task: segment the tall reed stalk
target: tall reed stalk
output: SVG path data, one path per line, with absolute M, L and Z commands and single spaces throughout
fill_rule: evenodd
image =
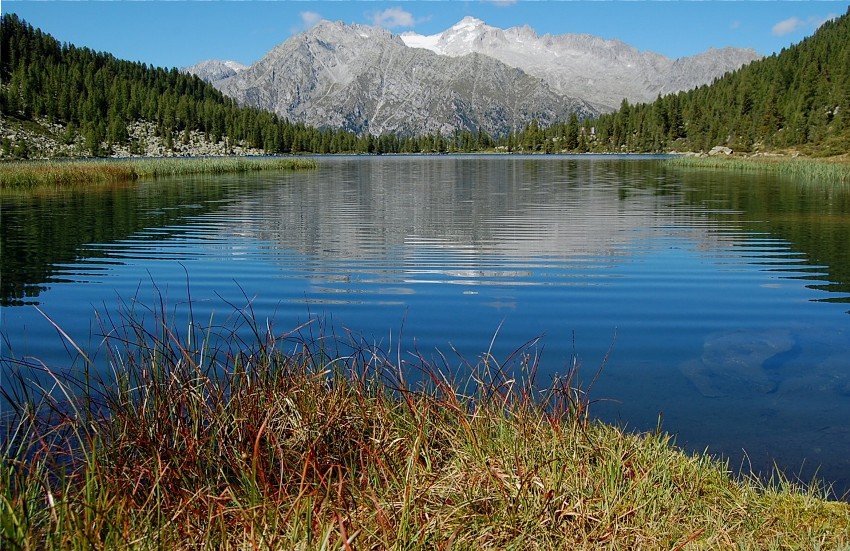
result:
M 0 475 L 0 532 L 3 549 L 530 549 L 840 548 L 850 544 L 850 504 L 825 501 L 817 487 L 807 490 L 782 478 L 769 485 L 753 479 L 734 482 L 724 463 L 678 451 L 664 433 L 630 434 L 589 419 L 587 393 L 577 388 L 578 362 L 572 361 L 567 375 L 539 385 L 535 342 L 527 343 L 501 362 L 488 352 L 475 361 L 386 352 L 352 337 L 338 336 L 315 319 L 285 334 L 255 320 L 249 309 L 237 312 L 228 327 L 191 321 L 182 332 L 164 304 L 150 310 L 127 305 L 117 320 L 102 319 L 102 350 L 84 356 L 81 373 L 63 372 L 27 358 L 3 357 L 4 426 Z

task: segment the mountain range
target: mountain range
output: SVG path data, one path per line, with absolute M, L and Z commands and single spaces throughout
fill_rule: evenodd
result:
M 529 26 L 498 29 L 470 16 L 440 34 L 426 36 L 410 33 L 396 35 L 380 27 L 324 21 L 309 30 L 288 39 L 249 67 L 234 62 L 209 60 L 183 70 L 196 74 L 243 105 L 270 110 L 291 120 L 318 127 L 340 128 L 358 133 L 420 134 L 480 129 L 497 136 L 522 128 L 535 118 L 542 126 L 567 119 L 572 112 L 583 118 L 615 110 L 624 98 L 631 102 L 653 101 L 658 95 L 697 87 L 760 57 L 753 49 L 716 48 L 692 57 L 673 59 L 651 52 L 642 52 L 622 42 L 582 34 L 538 35 Z
M 474 17 L 467 17 L 444 32 L 429 37 L 407 32 L 400 36 L 408 46 L 428 49 L 442 55 L 458 57 L 474 52 L 486 55 L 543 80 L 556 92 L 569 96 L 592 99 L 605 111 L 617 110 L 624 98 L 632 103 L 653 101 L 658 96 L 690 89 L 712 82 L 715 78 L 761 57 L 755 50 L 735 48 L 710 49 L 695 56 L 673 59 L 648 51 L 642 52 L 618 40 L 607 40 L 586 34 L 538 35 L 530 26 L 514 27 L 505 30 L 490 26 Z

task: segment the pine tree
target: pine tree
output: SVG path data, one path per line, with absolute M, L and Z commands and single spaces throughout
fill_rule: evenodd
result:
M 570 117 L 565 135 L 565 141 L 564 148 L 567 150 L 572 151 L 577 149 L 579 145 L 579 125 L 576 113 L 572 113 Z

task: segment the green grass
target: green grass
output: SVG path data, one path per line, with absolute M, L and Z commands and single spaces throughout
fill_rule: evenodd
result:
M 92 184 L 100 184 L 176 175 L 205 174 L 214 174 L 260 170 L 291 170 L 316 168 L 316 162 L 311 159 L 285 158 L 220 157 L 208 157 L 204 158 L 163 158 L 86 161 L 22 161 L 7 163 L 0 163 L 0 189 L 23 189 L 47 186 L 61 186 Z
M 745 171 L 769 171 L 801 178 L 808 180 L 829 183 L 850 183 L 850 162 L 845 158 L 832 160 L 794 157 L 700 157 L 678 156 L 663 162 L 669 166 L 683 168 L 702 168 Z
M 326 332 L 317 320 L 284 335 L 256 323 L 248 312 L 237 312 L 237 324 L 255 336 L 249 344 L 229 328 L 191 324 L 183 333 L 161 313 L 126 311 L 118 323 L 103 324 L 103 348 L 90 355 L 69 341 L 83 359 L 79 373 L 67 375 L 31 360 L 3 357 L 4 397 L 15 405 L 11 418 L 6 418 L 0 472 L 0 531 L 3 549 L 838 549 L 850 545 L 850 504 L 823 500 L 823 489 L 801 487 L 777 476 L 770 485 L 753 478 L 734 480 L 725 463 L 679 451 L 665 433 L 630 434 L 588 418 L 588 395 L 575 387 L 576 370 L 542 388 L 535 385 L 537 356 L 532 342 L 501 362 L 486 352 L 475 362 L 400 357 Z M 97 357 L 110 378 L 95 377 Z

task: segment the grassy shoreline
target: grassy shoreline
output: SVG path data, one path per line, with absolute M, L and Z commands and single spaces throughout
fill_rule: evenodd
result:
M 22 189 L 46 186 L 61 186 L 110 183 L 165 176 L 199 174 L 215 174 L 264 170 L 288 170 L 311 169 L 316 167 L 316 160 L 303 158 L 259 157 L 208 157 L 204 158 L 160 158 L 80 161 L 20 161 L 0 164 L 0 189 Z
M 769 171 L 829 183 L 838 183 L 843 184 L 850 183 L 850 160 L 847 156 L 831 159 L 810 158 L 806 157 L 772 156 L 755 157 L 725 156 L 699 157 L 693 156 L 679 156 L 663 161 L 669 166 L 680 168 L 700 168 L 745 171 Z
M 145 310 L 146 318 L 132 312 L 103 330 L 102 361 L 111 365 L 112 379 L 98 379 L 95 367 L 74 343 L 85 365 L 70 377 L 29 360 L 2 358 L 7 379 L 1 392 L 15 405 L 13 423 L 4 423 L 0 485 L 0 535 L 9 549 L 282 549 L 570 549 L 839 548 L 850 545 L 850 504 L 823 500 L 823 490 L 799 487 L 778 475 L 770 485 L 753 478 L 734 480 L 725 463 L 679 451 L 665 433 L 630 434 L 588 418 L 588 395 L 576 387 L 575 370 L 542 389 L 534 383 L 538 355 L 532 342 L 501 362 L 486 352 L 479 361 L 450 365 L 444 356 L 438 365 L 419 356 L 402 357 L 324 332 L 318 320 L 280 335 L 240 311 L 238 324 L 256 337 L 249 344 L 230 328 L 190 325 L 182 332 L 161 314 Z M 29 376 L 39 376 L 51 393 L 26 384 Z M 13 386 L 29 388 L 29 394 L 12 392 Z M 405 382 L 403 373 L 424 383 Z

